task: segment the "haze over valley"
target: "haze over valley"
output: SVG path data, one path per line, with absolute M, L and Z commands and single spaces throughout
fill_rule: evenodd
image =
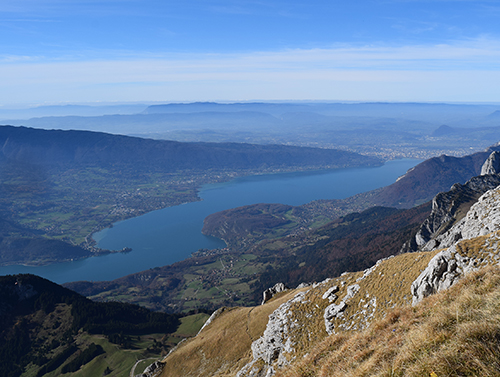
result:
M 298 206 L 275 203 L 257 204 L 214 213 L 205 218 L 203 233 L 223 239 L 227 247 L 199 250 L 183 261 L 142 271 L 110 281 L 82 281 L 66 283 L 66 287 L 99 303 L 92 304 L 79 296 L 31 275 L 6 276 L 2 281 L 4 321 L 8 329 L 17 317 L 37 330 L 30 336 L 24 326 L 18 327 L 27 343 L 23 348 L 16 348 L 11 333 L 5 332 L 5 346 L 0 349 L 3 354 L 11 353 L 17 362 L 6 369 L 20 376 L 28 366 L 42 376 L 83 368 L 86 374 L 93 368 L 118 371 L 122 375 L 128 374 L 133 363 L 122 361 L 142 357 L 161 358 L 185 336 L 194 336 L 213 311 L 222 307 L 258 305 L 262 298 L 262 292 L 278 283 L 291 287 L 304 283 L 344 276 L 347 271 L 371 270 L 388 257 L 416 248 L 424 237 L 431 242 L 460 220 L 482 194 L 500 184 L 497 144 L 485 150 L 460 157 L 440 155 L 419 163 L 387 186 L 341 199 L 318 200 Z M 92 233 L 119 220 L 180 203 L 199 200 L 197 193 L 203 183 L 226 182 L 237 176 L 306 171 L 311 178 L 328 170 L 351 172 L 369 176 L 370 170 L 379 168 L 385 162 L 377 157 L 333 149 L 257 144 L 178 142 L 148 139 L 89 131 L 69 131 L 1 126 L 2 139 L 2 256 L 4 263 L 45 264 L 99 256 L 114 251 L 99 249 L 90 237 Z M 184 367 L 175 353 L 154 367 L 165 376 Z M 419 254 L 415 267 L 404 260 L 412 280 L 436 252 L 432 248 L 428 255 Z M 99 325 L 99 320 L 91 317 L 84 321 L 81 316 L 87 310 L 105 312 L 109 325 Z M 171 314 L 154 315 L 138 307 L 106 307 L 117 301 Z M 53 331 L 48 339 L 41 336 L 52 324 L 45 318 L 56 318 L 61 330 Z M 285 295 L 262 310 L 279 310 L 275 304 L 291 305 L 290 296 Z M 452 186 L 452 200 L 431 198 Z M 190 353 L 200 338 L 195 337 L 178 351 Z M 192 375 L 213 374 L 213 370 L 206 366 L 193 370 Z M 276 367 L 274 358 L 264 358 L 263 371 Z M 225 338 L 221 338 L 219 356 L 213 356 L 214 363 L 225 354 Z M 222 315 L 214 326 L 227 326 L 227 317 Z M 408 295 L 401 291 L 398 306 L 408 302 Z M 310 331 L 319 331 L 318 339 L 323 339 L 326 334 L 315 325 Z M 134 311 L 136 329 L 127 322 Z M 116 331 L 116 326 L 128 328 L 126 334 Z M 262 340 L 255 338 L 254 342 L 269 342 L 264 332 Z M 235 363 L 239 370 L 245 371 L 245 364 Z M 242 352 L 251 345 L 241 341 Z M 252 366 L 257 360 L 243 359 Z M 171 335 L 159 336 L 153 332 L 164 332 Z M 108 355 L 113 358 L 106 362 L 102 355 Z M 87 355 L 89 359 L 80 359 L 79 353 Z M 211 348 L 202 341 L 198 346 Z
M 293 145 L 347 150 L 380 157 L 384 159 L 405 158 L 423 159 L 443 154 L 452 155 L 463 155 L 486 148 L 495 140 L 500 138 L 500 106 L 494 105 L 430 103 L 378 103 L 310 102 L 179 103 L 145 106 L 59 106 L 31 108 L 17 111 L 22 118 L 18 120 L 7 118 L 0 123 L 46 129 L 85 130 L 150 138 L 192 142 L 228 142 Z M 131 114 L 105 114 L 109 112 L 120 110 Z M 0 111 L 0 119 L 9 115 L 9 111 Z M 63 115 L 72 110 L 80 115 Z M 32 117 L 36 113 L 46 116 Z
M 214 0 L 174 1 L 147 0 L 1 0 L 0 9 L 0 377 L 173 377 L 500 376 L 500 69 L 500 6 L 492 0 L 359 0 L 355 2 Z
M 85 376 L 95 368 L 103 374 L 129 375 L 140 364 L 142 369 L 151 363 L 155 376 L 174 375 L 186 367 L 178 358 L 186 353 L 195 359 L 191 346 L 212 353 L 212 346 L 196 335 L 211 313 L 221 314 L 232 308 L 255 308 L 256 321 L 263 321 L 250 342 L 241 341 L 233 376 L 259 364 L 259 373 L 282 368 L 281 360 L 255 353 L 254 359 L 240 358 L 249 348 L 271 341 L 265 331 L 274 331 L 272 316 L 295 302 L 287 287 L 301 287 L 364 270 L 368 275 L 375 265 L 392 271 L 392 264 L 380 264 L 396 255 L 402 258 L 409 252 L 419 252 L 414 264 L 402 261 L 408 271 L 401 283 L 381 282 L 397 292 L 397 305 L 406 305 L 417 294 L 408 292 L 406 277 L 416 283 L 419 271 L 432 267 L 434 253 L 447 232 L 454 229 L 483 194 L 499 185 L 500 104 L 334 103 L 334 102 L 194 102 L 97 108 L 94 106 L 53 106 L 23 110 L 25 115 L 44 114 L 0 126 L 0 271 L 8 271 L 3 282 L 4 359 L 18 360 L 4 369 L 21 377 L 28 369 L 41 376 L 75 372 L 79 367 Z M 322 341 L 342 318 L 350 293 L 337 306 L 316 303 L 320 313 L 309 314 L 324 317 L 326 332 L 315 325 L 308 331 Z M 242 199 L 222 195 L 215 205 L 208 199 L 200 217 L 188 204 L 198 204 L 205 192 L 239 185 Z M 385 314 L 393 300 L 377 291 L 386 303 L 367 318 L 363 311 L 352 313 L 357 328 Z M 212 327 L 219 335 L 234 320 L 241 320 L 240 309 L 234 311 L 236 317 L 230 320 L 223 314 Z M 225 349 L 227 338 L 219 338 L 220 353 L 210 360 L 221 369 L 220 358 L 232 354 Z M 91 318 L 85 323 L 80 314 L 90 309 L 111 325 L 104 327 Z M 37 271 L 64 282 L 64 288 L 30 274 Z M 265 190 L 277 190 L 275 197 L 257 191 L 254 182 L 271 182 Z M 195 375 L 218 375 L 206 365 L 188 373 Z M 52 326 L 50 317 L 61 327 L 46 339 L 43 334 Z M 184 337 L 193 337 L 169 357 L 163 359 Z M 26 342 L 23 347 L 12 346 L 20 330 Z M 135 364 L 131 360 L 152 358 L 163 362 Z M 109 247 L 103 247 L 109 234 L 116 238 Z M 157 210 L 175 209 L 169 217 Z M 10 327 L 21 317 L 26 325 Z M 318 196 L 307 196 L 319 185 Z M 268 343 L 261 352 L 274 352 Z M 257 306 L 271 299 L 270 307 Z M 279 345 L 276 354 L 287 355 Z M 134 220 L 128 229 L 123 220 Z M 464 231 L 455 233 L 457 243 Z M 127 322 L 135 315 L 134 327 Z M 28 326 L 37 330 L 28 335 Z M 133 306 L 113 306 L 115 302 Z

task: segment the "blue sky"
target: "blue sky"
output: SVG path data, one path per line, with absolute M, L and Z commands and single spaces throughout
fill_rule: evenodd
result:
M 434 0 L 379 0 L 327 1 L 163 0 L 1 0 L 0 8 L 0 105 L 29 104 L 172 101 L 311 100 L 500 102 L 500 1 Z

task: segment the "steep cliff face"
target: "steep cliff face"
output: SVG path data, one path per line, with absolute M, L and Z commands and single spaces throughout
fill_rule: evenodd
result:
M 186 373 L 186 368 L 182 369 L 186 376 L 202 375 L 213 376 L 231 375 L 241 377 L 272 376 L 278 371 L 299 361 L 320 342 L 336 334 L 346 334 L 366 329 L 375 321 L 382 319 L 394 308 L 416 304 L 428 295 L 450 287 L 466 274 L 483 266 L 500 264 L 500 187 L 482 194 L 459 220 L 455 211 L 453 224 L 439 233 L 439 242 L 444 248 L 421 252 L 407 253 L 381 260 L 372 267 L 362 272 L 348 273 L 299 289 L 283 292 L 259 307 L 232 309 L 228 313 L 238 314 L 241 331 L 237 332 L 233 316 L 219 316 L 202 331 L 196 338 L 186 342 L 180 348 L 182 358 L 199 366 L 195 373 Z M 457 193 L 475 189 L 484 187 L 497 178 L 488 174 L 485 179 L 471 180 L 461 192 L 458 187 L 453 192 L 456 204 L 460 197 Z M 164 360 L 167 365 L 162 376 L 175 376 L 174 370 L 180 370 L 180 353 L 176 358 L 168 357 Z M 205 366 L 216 362 L 207 355 L 214 350 L 213 337 L 217 337 L 217 349 L 228 351 L 216 357 L 225 361 Z M 239 355 L 235 353 L 235 339 L 244 335 L 246 344 L 238 343 L 241 348 Z M 450 204 L 442 210 L 442 218 L 453 217 L 445 210 L 458 207 Z M 248 325 L 260 323 L 260 330 Z
M 449 234 L 445 236 L 451 227 L 465 216 L 473 204 L 477 202 L 478 198 L 487 191 L 495 188 L 500 185 L 500 152 L 493 151 L 483 165 L 482 170 L 482 175 L 472 178 L 464 184 L 454 184 L 448 192 L 443 192 L 436 195 L 432 201 L 432 210 L 430 215 L 424 222 L 415 236 L 404 245 L 401 252 L 411 252 L 419 250 L 432 250 L 438 247 L 447 247 L 462 238 L 461 232 L 455 232 L 452 240 Z
M 483 165 L 481 169 L 481 175 L 499 174 L 500 170 L 500 152 L 494 150 Z
M 431 294 L 448 288 L 467 272 L 473 271 L 487 264 L 497 264 L 500 259 L 498 252 L 498 247 L 500 240 L 500 189 L 495 189 L 487 192 L 479 198 L 478 202 L 472 206 L 466 216 L 449 230 L 439 237 L 439 243 L 447 248 L 438 253 L 430 262 L 427 267 L 412 285 L 413 304 L 417 303 L 423 298 Z M 462 239 L 462 242 L 457 243 L 456 239 Z

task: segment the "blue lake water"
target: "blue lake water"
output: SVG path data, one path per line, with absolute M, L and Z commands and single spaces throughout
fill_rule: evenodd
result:
M 293 205 L 301 205 L 317 199 L 340 199 L 391 184 L 408 170 L 420 162 L 420 160 L 403 159 L 388 162 L 380 167 L 294 173 L 288 173 L 238 178 L 226 183 L 205 185 L 199 192 L 202 201 L 190 203 L 151 212 L 142 216 L 116 223 L 112 228 L 104 230 L 94 235 L 99 247 L 112 250 L 119 250 L 125 247 L 134 249 L 129 253 L 118 253 L 77 261 L 36 267 L 22 266 L 14 266 L 0 267 L 0 275 L 23 273 L 33 273 L 59 283 L 82 280 L 110 280 L 154 267 L 166 265 L 185 259 L 200 248 L 210 248 L 225 247 L 224 241 L 201 234 L 204 218 L 210 214 L 222 210 L 255 203 L 279 203 Z

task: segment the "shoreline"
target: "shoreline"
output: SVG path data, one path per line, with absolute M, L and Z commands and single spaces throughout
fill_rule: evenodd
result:
M 135 270 L 133 267 L 135 262 L 128 262 L 138 258 L 142 260 L 140 249 L 136 249 L 137 245 L 128 244 L 133 247 L 135 257 L 129 258 L 121 258 L 116 261 L 120 264 L 119 268 L 111 267 L 111 271 L 107 266 L 112 266 L 114 262 L 110 262 L 111 259 L 105 257 L 111 254 L 117 254 L 120 250 L 114 250 L 109 247 L 106 248 L 115 252 L 99 253 L 82 259 L 90 261 L 82 263 L 80 259 L 71 261 L 79 264 L 70 264 L 71 260 L 57 261 L 46 263 L 25 263 L 20 265 L 29 268 L 33 268 L 33 271 L 26 271 L 26 269 L 20 269 L 17 272 L 15 268 L 10 269 L 6 268 L 1 274 L 11 274 L 29 272 L 48 278 L 48 279 L 62 284 L 63 283 L 86 280 L 87 281 L 111 281 L 137 272 L 146 271 L 155 267 L 164 266 L 168 266 L 181 261 L 188 259 L 193 252 L 196 257 L 196 252 L 201 249 L 214 250 L 222 248 L 228 244 L 223 238 L 216 237 L 220 244 L 216 246 L 215 245 L 208 247 L 200 245 L 190 249 L 185 249 L 190 246 L 183 247 L 173 246 L 176 254 L 171 254 L 172 258 L 158 258 L 157 263 L 152 263 L 148 266 L 147 260 L 151 260 L 150 254 L 145 254 L 144 262 L 137 263 Z M 290 179 L 295 178 L 299 179 L 304 184 L 308 185 L 312 184 L 316 187 L 320 189 L 315 196 L 322 195 L 321 192 L 327 190 L 328 194 L 323 197 L 330 197 L 334 198 L 336 194 L 330 195 L 331 189 L 339 185 L 327 183 L 336 180 L 337 174 L 333 174 L 332 178 L 327 177 L 321 178 L 325 175 L 320 172 L 329 173 L 341 172 L 349 169 L 308 169 L 297 171 L 298 170 L 284 172 L 280 171 L 279 173 L 291 174 Z M 392 183 L 398 177 L 420 161 L 412 159 L 402 159 L 408 162 L 401 164 L 391 164 L 392 161 L 386 161 L 383 165 L 358 167 L 366 172 L 371 172 L 369 176 L 381 177 L 391 175 L 396 175 L 397 177 L 391 178 L 385 183 L 381 182 L 383 186 Z M 252 176 L 256 174 L 240 174 L 237 176 L 225 174 L 223 179 L 219 176 L 216 180 L 200 185 L 196 188 L 197 196 L 197 200 L 184 201 L 173 206 L 162 207 L 140 215 L 158 211 L 160 209 L 167 209 L 173 207 L 180 207 L 184 204 L 188 204 L 200 201 L 205 201 L 212 196 L 200 197 L 200 194 L 211 185 L 217 185 L 212 187 L 217 188 L 218 184 L 225 183 L 234 179 Z M 243 180 L 241 183 L 245 185 L 249 183 L 253 185 L 255 181 L 261 184 L 266 184 L 266 182 L 275 182 L 272 180 L 258 178 L 257 179 Z M 276 181 L 287 186 L 289 181 L 288 178 L 282 179 L 283 175 L 279 174 L 280 178 Z M 303 199 L 305 204 L 319 199 L 306 199 L 306 197 L 311 198 L 309 194 Z M 277 202 L 276 199 L 266 199 L 263 197 L 261 202 Z M 215 207 L 211 207 L 213 210 L 203 217 L 205 217 L 212 213 L 221 211 Z M 249 204 L 234 204 L 233 201 L 230 208 L 247 205 Z M 389 168 L 379 173 L 379 169 L 387 165 L 389 162 Z M 311 181 L 308 173 L 312 173 L 318 177 Z M 102 260 L 91 258 L 95 256 L 102 256 L 107 259 Z M 266 176 L 279 175 L 274 172 L 271 174 L 260 174 L 260 176 Z M 112 273 L 103 275 L 105 267 Z M 290 197 L 297 197 L 296 191 L 294 189 Z M 362 186 L 364 192 L 372 188 Z M 127 240 L 120 245 L 121 250 L 126 244 Z M 94 234 L 101 230 L 110 227 L 108 226 L 91 233 Z M 181 256 L 182 248 L 186 251 L 185 255 Z M 136 218 L 139 216 L 134 216 L 127 219 Z M 348 176 L 353 176 L 351 171 Z M 184 213 L 185 211 L 175 212 L 178 213 Z M 43 267 L 39 271 L 37 267 Z M 316 181 L 321 184 L 313 183 Z M 364 181 L 368 182 L 365 177 Z M 87 269 L 90 273 L 86 273 Z M 300 173 L 305 173 L 305 176 Z M 309 193 L 309 190 L 304 191 Z M 93 270 L 90 272 L 89 268 Z M 276 183 L 270 183 L 274 185 Z M 166 259 L 172 259 L 167 261 Z M 55 264 L 59 264 L 57 267 Z M 68 266 L 66 269 L 66 263 Z M 358 168 L 353 168 L 357 170 Z M 13 264 L 8 265 L 13 266 Z
M 117 224 L 121 222 L 140 217 L 149 213 L 173 207 L 180 206 L 204 200 L 199 195 L 203 188 L 205 186 L 221 184 L 225 184 L 239 178 L 250 177 L 261 177 L 286 174 L 303 173 L 309 173 L 313 175 L 322 173 L 327 174 L 333 171 L 363 168 L 375 168 L 383 166 L 389 161 L 402 160 L 405 158 L 398 159 L 382 160 L 381 164 L 373 164 L 360 166 L 344 167 L 326 167 L 322 168 L 318 167 L 308 168 L 296 170 L 292 169 L 288 170 L 284 169 L 271 170 L 266 172 L 255 173 L 251 172 L 243 174 L 239 174 L 234 172 L 229 172 L 227 179 L 216 179 L 215 181 L 201 184 L 194 188 L 196 192 L 197 200 L 187 201 L 180 203 L 158 208 L 133 216 L 124 218 L 114 222 L 113 221 L 110 225 L 98 226 L 100 228 L 88 234 L 85 238 L 89 248 L 94 248 L 98 250 L 104 250 L 97 246 L 100 240 L 94 240 L 94 235 L 107 229 L 111 229 Z M 210 235 L 209 236 L 217 238 L 221 240 L 228 245 L 226 240 Z M 115 252 L 113 249 L 111 252 Z

